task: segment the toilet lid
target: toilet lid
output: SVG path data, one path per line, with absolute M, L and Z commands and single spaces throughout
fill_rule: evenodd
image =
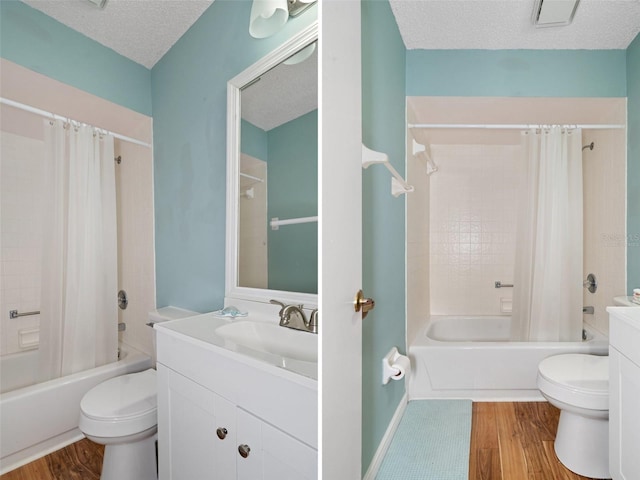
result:
M 83 398 L 80 405 L 82 413 L 89 418 L 96 419 L 124 420 L 146 415 L 156 411 L 157 405 L 156 371 L 152 368 L 144 371 L 115 377 L 104 382 L 91 389 Z
M 545 358 L 539 365 L 539 374 L 548 381 L 572 390 L 593 395 L 608 395 L 609 374 L 608 365 L 609 356 L 600 356 L 585 354 L 563 354 Z

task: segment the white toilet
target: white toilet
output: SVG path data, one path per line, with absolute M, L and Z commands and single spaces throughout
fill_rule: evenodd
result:
M 549 357 L 540 362 L 538 369 L 537 385 L 543 396 L 553 405 L 561 410 L 559 422 L 554 446 L 557 457 L 568 469 L 580 475 L 593 478 L 610 478 L 609 469 L 609 432 L 608 428 L 609 418 L 609 357 L 584 354 L 564 354 Z
M 101 383 L 87 392 L 81 400 L 79 428 L 91 441 L 105 446 L 101 480 L 157 480 L 156 444 L 157 420 L 157 395 L 156 372 L 153 368 L 143 371 L 112 378 Z M 150 324 L 192 316 L 198 313 L 173 307 L 165 307 L 149 313 Z M 155 330 L 153 336 L 155 351 Z
M 99 384 L 83 396 L 80 406 L 81 410 L 79 429 L 92 441 L 105 446 L 101 480 L 157 480 L 155 439 L 157 430 L 157 400 L 156 372 L 153 368 L 144 371 L 115 377 Z

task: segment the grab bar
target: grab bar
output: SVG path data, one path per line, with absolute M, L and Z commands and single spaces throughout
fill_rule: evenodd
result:
M 495 281 L 495 288 L 504 288 L 508 287 L 511 288 L 515 285 L 511 284 L 504 284 L 500 281 Z
M 10 319 L 13 319 L 24 316 L 36 315 L 40 314 L 40 311 L 35 311 L 19 313 L 18 310 L 10 310 L 9 315 L 10 313 Z

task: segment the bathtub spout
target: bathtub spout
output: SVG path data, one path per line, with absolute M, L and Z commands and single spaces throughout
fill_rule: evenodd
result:
M 583 314 L 594 314 L 594 307 L 592 306 L 584 306 L 582 310 Z

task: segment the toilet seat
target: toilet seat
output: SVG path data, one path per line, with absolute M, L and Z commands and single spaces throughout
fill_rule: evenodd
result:
M 609 410 L 609 400 L 608 381 L 609 377 L 608 364 L 608 356 L 600 356 L 585 354 L 563 354 L 549 357 L 540 362 L 538 370 L 538 387 L 543 393 L 564 403 L 577 407 L 592 410 Z
M 144 371 L 112 378 L 91 389 L 83 398 L 80 405 L 81 412 L 79 427 L 81 431 L 87 435 L 98 437 L 122 437 L 135 434 L 155 427 L 157 423 L 157 397 L 156 372 L 153 368 Z

